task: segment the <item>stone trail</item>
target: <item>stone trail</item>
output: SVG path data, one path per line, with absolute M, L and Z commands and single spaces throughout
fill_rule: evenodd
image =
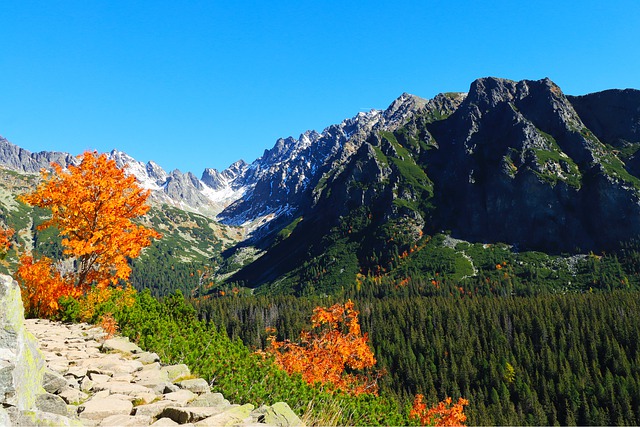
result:
M 203 378 L 194 378 L 186 365 L 163 365 L 157 354 L 144 351 L 126 338 L 118 337 L 104 340 L 106 335 L 102 328 L 86 324 L 66 324 L 39 319 L 25 320 L 26 327 L 37 339 L 46 364 L 43 386 L 47 393 L 37 396 L 36 406 L 40 411 L 52 414 L 53 424 L 93 426 L 253 426 L 285 426 L 304 425 L 285 403 L 280 402 L 273 405 L 256 408 L 250 404 L 232 404 L 219 393 L 212 393 L 209 385 Z

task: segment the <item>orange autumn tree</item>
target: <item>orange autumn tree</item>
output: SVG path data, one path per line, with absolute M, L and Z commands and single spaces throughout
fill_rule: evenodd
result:
M 422 426 L 464 426 L 467 418 L 463 411 L 465 406 L 469 403 L 467 399 L 459 398 L 458 402 L 452 405 L 452 400 L 449 396 L 443 401 L 439 402 L 436 406 L 428 409 L 424 401 L 424 396 L 421 394 L 416 394 L 412 409 L 410 413 L 410 418 L 417 419 Z
M 288 340 L 280 342 L 273 336 L 269 337 L 270 345 L 265 352 L 275 356 L 275 361 L 278 366 L 289 373 L 300 373 L 305 381 L 311 384 L 317 383 L 333 385 L 337 389 L 358 395 L 364 393 L 377 394 L 378 389 L 377 382 L 378 373 L 372 376 L 354 374 L 346 372 L 347 369 L 363 371 L 373 367 L 377 362 L 368 344 L 368 335 L 361 332 L 358 320 L 358 312 L 354 308 L 354 303 L 350 300 L 343 305 L 336 304 L 328 308 L 320 307 L 315 308 L 311 319 L 313 330 L 309 332 L 303 331 L 300 336 L 300 343 L 295 343 Z
M 128 175 L 104 154 L 86 152 L 79 157 L 79 165 L 70 165 L 66 171 L 59 164 L 53 164 L 53 173 L 42 171 L 42 181 L 34 192 L 23 196 L 22 200 L 28 204 L 50 209 L 52 217 L 37 228 L 42 229 L 53 226 L 59 230 L 65 255 L 73 260 L 74 268 L 63 275 L 56 271 L 52 261 L 45 257 L 35 261 L 29 256 L 23 258 L 22 265 L 16 276 L 23 283 L 23 289 L 31 290 L 35 298 L 41 297 L 51 300 L 44 303 L 55 306 L 58 297 L 86 292 L 92 285 L 101 288 L 127 281 L 132 271 L 127 261 L 138 256 L 143 248 L 150 245 L 151 239 L 161 237 L 156 231 L 134 223 L 132 220 L 144 214 L 150 209 L 146 202 L 150 193 L 141 189 L 137 184 L 134 176 Z M 45 292 L 46 285 L 35 281 L 29 269 L 40 269 L 45 272 L 49 268 L 49 278 L 59 284 L 57 293 Z
M 12 243 L 11 244 L 11 239 L 15 233 L 13 229 L 10 228 L 6 229 L 0 227 L 0 258 L 4 258 L 11 247 Z

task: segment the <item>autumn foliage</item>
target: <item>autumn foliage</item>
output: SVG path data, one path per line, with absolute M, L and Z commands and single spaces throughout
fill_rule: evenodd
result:
M 63 277 L 55 267 L 52 260 L 44 256 L 36 261 L 29 255 L 23 255 L 20 260 L 20 264 L 15 274 L 16 278 L 21 285 L 22 297 L 26 312 L 31 316 L 47 318 L 52 316 L 57 313 L 60 308 L 58 302 L 59 298 L 63 296 L 69 296 L 75 298 L 79 297 L 82 293 L 81 288 L 76 287 L 68 280 Z
M 368 335 L 362 333 L 358 320 L 358 312 L 354 308 L 354 303 L 350 300 L 343 305 L 337 304 L 327 308 L 317 306 L 311 319 L 313 331 L 301 333 L 299 344 L 286 340 L 279 343 L 274 336 L 270 337 L 270 345 L 266 352 L 274 355 L 277 366 L 289 373 L 300 373 L 305 381 L 311 384 L 330 384 L 336 388 L 356 395 L 364 393 L 378 394 L 377 372 L 372 376 L 354 374 L 346 371 L 363 371 L 373 367 L 377 362 L 368 344 Z
M 25 257 L 16 275 L 26 293 L 30 306 L 40 315 L 53 314 L 57 309 L 57 300 L 62 296 L 72 296 L 85 293 L 93 286 L 101 288 L 127 281 L 132 271 L 127 260 L 137 257 L 142 249 L 151 244 L 151 239 L 161 237 L 154 230 L 135 224 L 132 220 L 146 213 L 150 207 L 146 204 L 149 193 L 138 186 L 134 176 L 128 175 L 104 154 L 85 152 L 80 158 L 78 166 L 70 165 L 66 171 L 59 164 L 53 164 L 54 173 L 42 171 L 42 181 L 34 193 L 23 196 L 22 200 L 28 204 L 50 209 L 52 218 L 42 224 L 39 229 L 55 226 L 60 232 L 65 255 L 72 260 L 73 270 L 62 273 L 56 269 L 52 261 L 44 257 L 36 261 L 29 256 Z
M 416 394 L 412 409 L 410 413 L 410 418 L 417 419 L 421 425 L 428 426 L 463 426 L 467 418 L 463 411 L 465 406 L 469 403 L 467 399 L 459 398 L 457 403 L 452 404 L 452 400 L 449 396 L 443 401 L 440 402 L 434 407 L 427 409 L 427 405 L 424 402 L 424 396 L 421 394 Z
M 0 257 L 4 256 L 9 250 L 11 246 L 11 239 L 14 234 L 14 229 L 6 229 L 0 228 Z

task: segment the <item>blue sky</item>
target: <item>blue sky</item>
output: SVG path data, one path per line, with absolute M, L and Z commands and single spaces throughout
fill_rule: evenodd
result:
M 78 154 L 90 148 L 102 152 L 117 148 L 142 161 L 154 160 L 167 170 L 193 171 L 198 177 L 206 166 L 223 169 L 238 158 L 253 162 L 280 137 L 295 136 L 309 129 L 320 129 L 371 108 L 384 109 L 404 91 L 427 98 L 446 91 L 467 91 L 471 82 L 478 77 L 495 76 L 517 80 L 550 77 L 568 94 L 582 94 L 612 88 L 640 87 L 640 2 L 623 0 L 567 2 L 559 1 L 364 1 L 200 1 L 3 0 L 0 4 L 0 135 L 29 151 L 54 150 Z

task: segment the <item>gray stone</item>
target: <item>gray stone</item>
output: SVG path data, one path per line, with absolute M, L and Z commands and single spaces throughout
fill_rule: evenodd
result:
M 105 383 L 111 379 L 111 376 L 97 373 L 92 370 L 90 370 L 88 374 L 88 378 L 96 384 Z
M 7 275 L 0 275 L 0 327 L 0 404 L 6 404 L 14 406 L 21 410 L 34 409 L 36 397 L 45 392 L 42 386 L 42 380 L 44 373 L 44 360 L 42 355 L 39 351 L 35 337 L 26 330 L 24 322 L 24 311 L 19 288 L 17 282 Z
M 167 400 L 171 400 L 180 404 L 177 406 L 186 406 L 188 402 L 194 400 L 197 396 L 196 394 L 188 390 L 180 390 L 178 391 L 164 394 L 164 398 Z
M 41 411 L 53 413 L 65 416 L 69 415 L 68 414 L 66 402 L 59 396 L 48 393 L 37 396 L 36 401 L 36 408 Z
M 184 424 L 189 422 L 193 423 L 218 414 L 222 413 L 224 410 L 218 407 L 166 407 L 160 416 L 162 418 L 169 418 L 180 424 Z
M 146 365 L 155 363 L 160 361 L 159 357 L 156 353 L 144 352 L 134 355 L 134 359 L 139 361 L 143 364 Z
M 157 427 L 171 427 L 177 426 L 181 425 L 177 423 L 169 418 L 160 418 L 150 426 Z M 187 425 L 189 424 L 184 424 Z
M 191 375 L 188 367 L 184 364 L 179 364 L 177 365 L 170 365 L 162 367 L 161 370 L 167 373 L 169 381 L 173 382 L 175 381 Z
M 58 394 L 67 404 L 77 404 L 85 401 L 89 396 L 88 394 L 76 389 L 70 388 L 64 390 Z
M 180 381 L 175 383 L 181 388 L 189 390 L 195 393 L 200 393 L 198 394 L 206 393 L 210 393 L 210 387 L 206 380 L 200 378 L 192 379 Z
M 82 381 L 80 385 L 80 390 L 84 391 L 82 392 L 90 392 L 96 383 L 88 378 L 89 377 L 85 377 Z
M 125 353 L 132 353 L 130 354 L 138 353 L 142 353 L 143 351 L 140 347 L 133 343 L 131 343 L 127 337 L 115 337 L 105 341 L 103 345 L 103 350 L 108 351 L 117 351 Z
M 134 395 L 138 393 L 148 393 L 152 391 L 148 388 L 138 384 L 133 383 L 119 382 L 107 382 L 101 383 L 94 385 L 92 390 L 97 391 L 108 390 L 110 394 Z
M 12 425 L 9 415 L 5 409 L 3 408 L 5 407 L 0 406 L 0 426 L 11 427 Z
M 165 408 L 172 406 L 179 406 L 176 402 L 169 400 L 160 401 L 148 404 L 136 406 L 134 409 L 134 415 L 147 415 L 153 418 L 155 418 L 163 412 Z
M 52 426 L 59 427 L 82 427 L 83 425 L 80 420 L 57 414 L 35 410 L 28 411 L 18 411 L 11 415 L 11 419 L 14 427 Z
M 278 402 L 267 408 L 263 416 L 263 422 L 267 424 L 282 427 L 304 426 L 304 424 L 298 416 L 291 409 L 287 403 L 283 402 Z
M 44 389 L 49 393 L 55 394 L 61 391 L 62 389 L 67 388 L 67 380 L 61 375 L 47 368 L 44 373 L 43 384 Z
M 201 426 L 205 427 L 210 426 L 230 426 L 239 424 L 250 417 L 251 412 L 255 407 L 251 404 L 247 404 L 240 406 L 234 406 L 228 409 L 223 412 L 204 419 L 194 424 L 197 426 Z
M 180 389 L 181 391 L 180 387 L 174 384 L 170 383 L 165 383 L 164 393 L 166 394 L 179 391 Z
M 91 420 L 101 420 L 112 415 L 130 415 L 133 409 L 133 405 L 130 401 L 113 397 L 97 398 L 95 397 L 86 402 L 78 408 L 80 414 L 80 418 L 85 418 Z
M 209 393 L 198 396 L 194 401 L 189 402 L 187 406 L 201 407 L 212 406 L 231 406 L 230 402 L 220 393 Z
M 104 427 L 129 427 L 148 426 L 152 421 L 152 417 L 148 416 L 138 415 L 134 416 L 128 415 L 112 415 L 102 420 L 97 426 Z

